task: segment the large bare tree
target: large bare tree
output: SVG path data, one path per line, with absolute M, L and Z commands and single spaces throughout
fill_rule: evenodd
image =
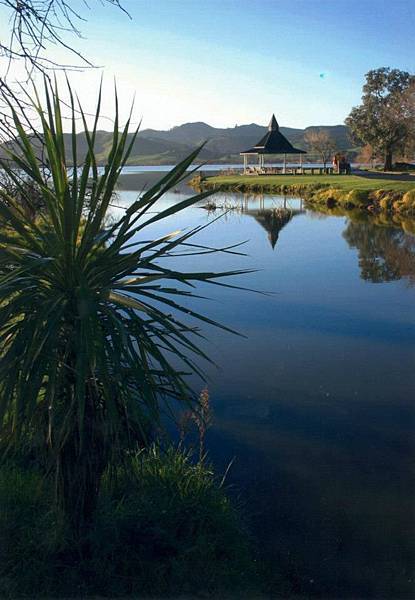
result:
M 309 148 L 314 152 L 318 154 L 322 161 L 325 169 L 327 164 L 327 163 L 335 150 L 335 142 L 328 132 L 323 130 L 310 129 L 306 132 L 304 136 L 304 140 Z
M 83 13 L 74 10 L 72 0 L 0 0 L 0 7 L 3 7 L 3 12 L 10 24 L 10 37 L 6 40 L 0 40 L 0 55 L 12 60 L 23 60 L 29 69 L 46 69 L 67 67 L 92 66 L 91 62 L 74 46 L 64 39 L 67 34 L 80 38 L 83 37 L 79 26 L 86 21 Z M 46 54 L 51 45 L 62 47 L 78 62 L 65 65 L 55 62 Z M 102 4 L 110 4 L 126 12 L 121 4 L 121 0 L 98 0 Z M 84 8 L 89 8 L 85 1 Z

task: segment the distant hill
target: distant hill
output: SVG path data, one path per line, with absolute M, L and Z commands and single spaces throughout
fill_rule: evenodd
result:
M 162 140 L 184 144 L 192 148 L 206 141 L 205 149 L 219 162 L 235 158 L 240 161 L 239 153 L 255 144 L 265 133 L 267 128 L 254 123 L 246 125 L 237 126 L 233 128 L 215 128 L 202 122 L 184 124 L 165 131 L 158 131 L 150 129 L 143 130 L 140 135 L 147 138 Z M 281 131 L 294 146 L 305 149 L 304 134 L 310 130 L 323 130 L 328 132 L 334 139 L 338 150 L 344 151 L 350 149 L 351 145 L 347 127 L 343 125 L 335 126 L 314 126 L 303 129 L 280 127 Z
M 267 128 L 254 123 L 230 128 L 216 128 L 202 122 L 184 124 L 165 131 L 147 129 L 139 132 L 131 153 L 129 164 L 134 165 L 138 164 L 147 165 L 174 164 L 182 159 L 203 142 L 207 142 L 198 157 L 202 161 L 225 163 L 233 163 L 241 161 L 239 153 L 255 144 L 265 133 Z M 342 151 L 351 150 L 351 145 L 347 127 L 343 125 L 335 126 L 314 126 L 303 129 L 280 127 L 281 131 L 294 146 L 305 149 L 304 136 L 308 130 L 326 130 L 334 139 L 338 150 Z M 102 164 L 109 153 L 111 141 L 111 132 L 98 131 L 96 137 L 96 151 L 98 161 Z M 80 133 L 78 137 L 78 153 L 80 161 L 84 157 L 87 147 L 84 134 Z M 69 157 L 71 138 L 70 134 L 65 134 L 65 142 Z M 4 156 L 4 152 L 0 147 L 0 155 Z

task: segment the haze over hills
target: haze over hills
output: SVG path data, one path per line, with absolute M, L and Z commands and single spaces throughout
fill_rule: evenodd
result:
M 250 147 L 266 134 L 267 127 L 258 125 L 254 123 L 246 125 L 236 126 L 232 128 L 216 128 L 202 122 L 184 124 L 165 131 L 159 131 L 152 129 L 147 129 L 140 132 L 136 145 L 133 151 L 134 156 L 144 157 L 144 140 L 178 144 L 182 147 L 176 149 L 180 153 L 185 146 L 188 151 L 207 141 L 206 145 L 202 151 L 200 158 L 207 160 L 213 160 L 217 162 L 241 162 L 240 152 Z M 345 150 L 350 149 L 351 145 L 347 127 L 343 125 L 335 126 L 314 126 L 303 129 L 299 129 L 284 127 L 279 128 L 282 133 L 294 146 L 305 149 L 304 135 L 307 131 L 316 129 L 327 131 L 335 141 L 338 150 Z
M 182 124 L 166 131 L 147 129 L 139 132 L 128 162 L 131 165 L 151 165 L 174 164 L 181 160 L 202 143 L 207 142 L 199 156 L 199 160 L 220 163 L 241 163 L 239 153 L 255 144 L 265 133 L 267 128 L 254 123 L 230 128 L 216 128 L 202 122 Z M 350 149 L 351 145 L 347 127 L 343 125 L 335 126 L 316 126 L 300 129 L 281 127 L 281 131 L 295 147 L 306 149 L 304 136 L 307 131 L 315 129 L 327 131 L 335 141 L 338 150 L 343 151 Z M 108 155 L 111 143 L 111 132 L 97 131 L 95 147 L 98 162 L 103 163 Z M 78 136 L 78 155 L 80 161 L 84 157 L 87 147 L 85 137 L 81 132 Z M 65 142 L 70 157 L 71 134 L 64 134 Z

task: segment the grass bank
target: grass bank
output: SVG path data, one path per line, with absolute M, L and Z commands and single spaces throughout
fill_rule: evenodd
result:
M 405 214 L 415 214 L 415 181 L 409 181 L 379 177 L 365 177 L 353 175 L 300 175 L 294 176 L 286 175 L 252 176 L 235 175 L 231 176 L 197 177 L 190 182 L 194 187 L 209 190 L 260 193 L 277 193 L 299 195 L 307 199 L 308 203 L 324 205 L 329 207 L 342 206 L 347 209 L 362 208 L 372 212 L 395 212 Z
M 205 462 L 194 463 L 188 453 L 171 448 L 163 451 L 153 447 L 132 457 L 123 468 L 113 467 L 104 477 L 95 521 L 87 542 L 90 548 L 89 559 L 84 555 L 82 560 L 60 512 L 52 508 L 53 483 L 32 465 L 11 464 L 0 467 L 0 597 L 4 599 L 54 597 L 150 597 L 203 596 L 226 597 L 235 593 L 238 598 L 255 597 L 257 578 L 249 538 L 239 515 L 239 510 L 233 506 L 220 482 Z

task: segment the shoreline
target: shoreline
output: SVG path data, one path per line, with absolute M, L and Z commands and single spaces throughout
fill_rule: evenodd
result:
M 347 210 L 361 209 L 371 213 L 387 212 L 411 216 L 415 216 L 415 180 L 401 179 L 367 177 L 358 175 L 300 175 L 292 176 L 288 175 L 250 176 L 212 176 L 208 177 L 197 175 L 189 183 L 193 188 L 203 190 L 241 192 L 268 194 L 278 193 L 296 195 L 303 198 L 311 205 L 323 206 L 329 209 L 341 207 Z

